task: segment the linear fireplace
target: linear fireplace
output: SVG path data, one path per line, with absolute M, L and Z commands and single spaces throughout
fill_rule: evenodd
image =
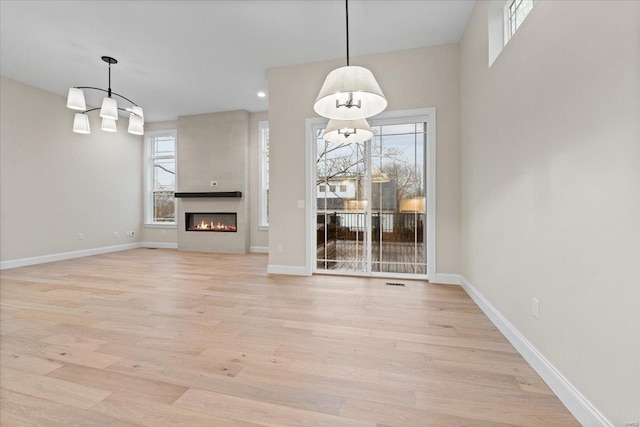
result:
M 199 213 L 193 213 L 185 212 L 185 227 L 186 231 L 219 232 L 237 232 L 237 213 L 233 212 Z

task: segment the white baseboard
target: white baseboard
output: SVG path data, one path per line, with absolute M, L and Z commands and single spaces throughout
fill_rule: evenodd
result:
M 460 274 L 450 274 L 436 273 L 434 279 L 429 279 L 429 283 L 436 284 L 444 284 L 451 285 L 449 284 L 461 285 L 461 278 Z
M 523 357 L 542 378 L 561 401 L 583 426 L 587 427 L 613 427 L 613 424 L 570 383 L 555 366 L 522 335 L 489 301 L 462 276 L 460 276 L 462 287 Z
M 253 253 L 268 253 L 268 247 L 258 246 L 251 246 L 250 248 L 250 252 Z
M 147 248 L 154 248 L 171 249 L 175 249 L 179 248 L 177 243 L 157 242 L 142 242 L 142 247 Z
M 295 267 L 291 266 L 275 265 L 269 264 L 267 268 L 267 273 L 270 274 L 295 275 L 304 276 L 308 276 L 312 274 L 305 267 Z
M 137 248 L 143 246 L 140 242 L 120 245 L 97 248 L 54 254 L 4 261 L 0 262 L 0 270 L 10 269 L 20 267 L 59 261 L 89 256 L 102 254 Z

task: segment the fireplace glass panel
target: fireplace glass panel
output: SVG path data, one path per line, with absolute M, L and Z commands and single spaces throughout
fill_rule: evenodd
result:
M 221 212 L 223 213 L 185 213 L 185 219 L 186 231 L 220 232 L 237 232 L 237 214 L 235 213 Z

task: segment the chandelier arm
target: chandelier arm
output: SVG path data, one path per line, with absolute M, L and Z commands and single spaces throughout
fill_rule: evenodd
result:
M 128 112 L 137 116 L 143 117 L 138 114 L 132 111 L 130 111 L 124 108 L 119 107 L 116 109 L 123 111 Z M 95 108 L 89 109 L 82 112 L 82 114 L 85 114 L 90 112 L 93 111 L 102 109 L 97 107 Z
M 346 52 L 347 66 L 351 65 L 350 64 L 349 57 L 349 27 L 348 6 L 348 0 L 345 0 L 346 18 Z
M 128 98 L 120 94 L 113 92 L 112 91 L 112 95 L 118 96 L 119 97 L 129 102 L 134 106 L 138 106 L 137 104 Z
M 81 89 L 91 89 L 100 91 L 113 95 L 117 96 L 129 102 L 134 106 L 138 106 L 137 104 L 128 98 L 120 94 L 104 89 L 96 87 L 82 86 L 78 86 L 74 88 Z
M 108 93 L 108 90 L 96 87 L 82 86 L 75 86 L 75 88 L 80 89 L 92 89 L 97 90 Z

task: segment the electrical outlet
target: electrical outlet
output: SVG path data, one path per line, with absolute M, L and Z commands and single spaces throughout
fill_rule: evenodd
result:
M 114 232 L 113 235 L 114 238 L 118 238 L 119 237 L 118 232 Z
M 80 232 L 79 234 L 78 232 L 78 240 L 84 240 L 84 233 Z
M 537 319 L 539 319 L 539 315 L 540 305 L 539 300 L 535 298 L 533 298 L 532 301 L 532 315 Z
M 278 244 L 277 247 L 277 251 L 278 253 L 282 253 L 283 251 L 283 246 L 282 244 Z
M 297 208 L 304 208 L 305 206 L 305 201 L 303 200 L 297 200 Z
M 134 231 L 127 231 L 126 234 L 129 237 L 134 237 L 135 233 Z
M 212 187 L 216 187 L 218 185 L 217 181 L 212 180 L 211 182 L 210 180 L 210 186 Z

